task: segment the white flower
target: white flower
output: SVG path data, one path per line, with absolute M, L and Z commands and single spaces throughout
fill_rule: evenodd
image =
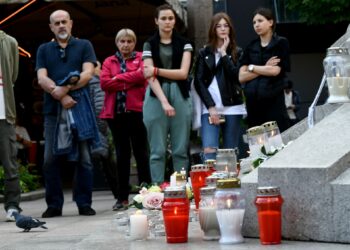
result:
M 142 187 L 142 189 L 138 192 L 143 196 L 144 196 L 149 193 L 149 192 L 146 187 Z
M 138 194 L 134 196 L 133 199 L 135 202 L 140 203 L 143 201 L 144 197 L 143 195 L 139 194 Z

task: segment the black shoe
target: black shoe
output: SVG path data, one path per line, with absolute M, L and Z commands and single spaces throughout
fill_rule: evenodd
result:
M 124 201 L 122 202 L 118 200 L 113 207 L 113 211 L 118 211 L 127 210 L 128 208 L 128 201 Z
M 54 208 L 52 207 L 48 207 L 46 211 L 42 214 L 42 218 L 49 218 L 53 217 L 62 216 L 62 210 L 60 209 Z
M 80 207 L 78 208 L 79 212 L 79 215 L 90 216 L 95 215 L 96 213 L 96 211 L 90 207 L 88 206 L 83 206 L 85 207 Z

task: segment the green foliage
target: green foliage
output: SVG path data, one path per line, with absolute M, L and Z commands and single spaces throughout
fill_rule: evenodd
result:
M 22 165 L 21 164 L 19 168 L 19 172 L 20 184 L 21 192 L 24 193 L 36 190 L 40 187 L 40 183 L 39 176 L 34 174 L 30 173 L 27 166 Z M 1 165 L 0 168 L 0 194 L 4 194 L 4 188 L 5 176 L 4 169 Z
M 301 22 L 304 22 L 308 24 L 322 24 L 333 23 L 350 22 L 350 0 L 286 0 L 286 5 L 289 10 L 297 12 L 299 16 Z

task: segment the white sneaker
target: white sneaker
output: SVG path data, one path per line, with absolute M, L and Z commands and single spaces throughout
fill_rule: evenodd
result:
M 15 217 L 13 216 L 13 212 L 18 212 L 16 213 L 20 212 L 18 210 L 14 208 L 11 208 L 7 210 L 6 219 L 7 222 L 13 222 L 15 221 Z

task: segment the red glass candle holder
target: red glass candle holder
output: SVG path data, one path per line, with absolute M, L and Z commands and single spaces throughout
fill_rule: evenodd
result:
M 192 165 L 190 175 L 193 193 L 196 207 L 197 210 L 199 208 L 200 196 L 200 188 L 206 186 L 206 177 L 210 175 L 211 173 L 208 166 L 202 164 Z
M 167 243 L 183 243 L 188 241 L 188 235 L 189 213 L 189 202 L 187 197 L 185 187 L 168 187 L 164 192 L 164 199 L 162 207 L 165 228 Z
M 255 200 L 255 204 L 257 208 L 258 221 L 259 225 L 260 242 L 264 245 L 277 244 L 281 244 L 281 225 L 282 227 L 281 211 L 283 200 L 282 196 L 280 195 L 280 191 L 278 187 L 259 187 L 257 190 L 257 196 Z
M 210 173 L 211 174 L 215 172 L 216 170 L 216 160 L 214 159 L 208 159 L 205 161 L 205 165 L 207 165 L 209 169 Z

